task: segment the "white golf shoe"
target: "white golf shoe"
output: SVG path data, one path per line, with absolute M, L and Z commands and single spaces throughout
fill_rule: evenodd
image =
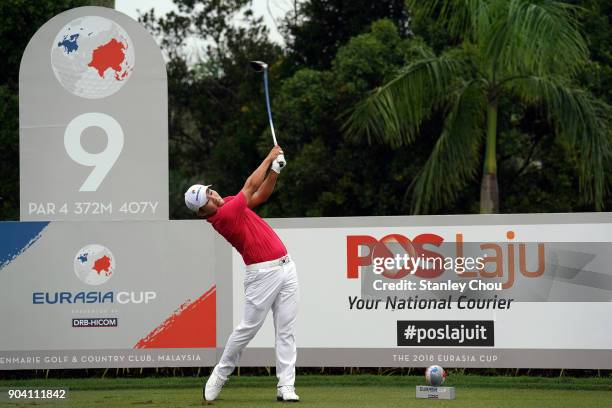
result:
M 205 385 L 204 390 L 204 399 L 207 401 L 214 401 L 218 396 L 224 384 L 226 383 L 227 379 L 223 379 L 213 370 Z
M 287 386 L 282 386 L 277 388 L 277 401 L 292 402 L 298 402 L 300 397 L 296 394 L 294 386 L 286 385 Z

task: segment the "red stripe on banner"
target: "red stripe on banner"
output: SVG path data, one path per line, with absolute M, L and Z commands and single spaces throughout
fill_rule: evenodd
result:
M 212 348 L 216 347 L 216 285 L 210 289 L 199 298 L 193 302 L 188 301 L 183 304 L 169 317 L 160 325 L 145 337 L 138 341 L 134 347 L 135 349 L 156 348 Z

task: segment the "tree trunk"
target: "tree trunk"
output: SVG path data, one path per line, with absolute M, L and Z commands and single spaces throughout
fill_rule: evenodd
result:
M 491 214 L 499 212 L 498 191 L 498 186 L 497 177 L 495 173 L 485 173 L 483 176 L 481 186 L 480 209 L 480 214 Z
M 499 195 L 496 168 L 496 143 L 497 121 L 498 108 L 497 101 L 489 102 L 487 113 L 487 133 L 485 149 L 485 154 L 483 174 L 481 185 L 480 204 L 480 213 L 483 214 L 499 213 Z

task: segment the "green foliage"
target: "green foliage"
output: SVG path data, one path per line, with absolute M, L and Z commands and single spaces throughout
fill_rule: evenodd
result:
M 408 51 L 408 42 L 402 39 L 396 27 L 391 20 L 383 19 L 373 23 L 370 32 L 356 36 L 350 40 L 348 44 L 339 49 L 336 58 L 332 61 L 333 69 L 337 82 L 344 85 L 344 91 L 351 94 L 362 93 L 392 76 L 403 63 L 405 55 Z
M 578 8 L 565 3 L 543 0 L 473 0 L 462 2 L 437 0 L 407 1 L 416 19 L 437 16 L 440 28 L 462 41 L 459 46 L 445 50 L 438 56 L 427 46 L 415 47 L 416 59 L 399 72 L 395 78 L 378 88 L 356 105 L 344 127 L 346 135 L 361 137 L 369 142 L 381 141 L 395 147 L 414 142 L 422 127 L 436 110 L 446 114 L 445 126 L 426 164 L 413 183 L 413 212 L 434 211 L 456 200 L 460 195 L 459 191 L 475 176 L 484 129 L 488 132 L 486 143 L 487 156 L 483 176 L 495 176 L 496 163 L 495 148 L 498 130 L 499 100 L 504 93 L 514 94 L 521 102 L 542 107 L 554 133 L 566 141 L 578 158 L 579 189 L 585 199 L 599 209 L 603 206 L 606 189 L 605 168 L 609 165 L 610 149 L 610 106 L 575 84 L 575 77 L 587 63 L 587 44 L 579 29 Z M 490 211 L 491 201 L 495 211 L 498 200 L 497 188 L 483 183 L 481 211 Z M 482 118 L 489 111 L 486 123 Z
M 451 90 L 455 80 L 465 68 L 463 61 L 450 54 L 437 57 L 426 47 L 419 44 L 412 48 L 411 52 L 418 56 L 418 60 L 410 64 L 404 69 L 392 80 L 383 86 L 377 88 L 372 95 L 358 104 L 348 121 L 345 129 L 347 134 L 351 136 L 365 136 L 370 143 L 375 139 L 388 142 L 392 146 L 397 147 L 407 143 L 412 143 L 419 132 L 421 123 L 431 114 L 432 109 L 441 105 Z
M 276 194 L 258 211 L 265 216 L 321 216 L 401 213 L 403 186 L 387 178 L 392 165 L 404 179 L 407 166 L 399 164 L 386 146 L 372 148 L 365 143 L 345 140 L 339 130 L 341 125 L 340 114 L 345 111 L 373 85 L 379 85 L 383 78 L 389 78 L 403 65 L 408 47 L 394 24 L 390 20 L 377 21 L 367 33 L 356 36 L 340 49 L 329 70 L 301 69 L 284 79 L 286 60 L 272 44 L 246 36 L 239 41 L 225 42 L 223 46 L 212 45 L 218 52 L 209 53 L 206 59 L 195 65 L 187 65 L 187 55 L 182 54 L 180 37 L 197 30 L 192 22 L 198 18 L 185 15 L 186 21 L 169 15 L 158 19 L 151 11 L 142 18 L 151 31 L 161 36 L 169 59 L 170 116 L 171 218 L 191 217 L 182 204 L 182 193 L 189 184 L 196 182 L 214 183 L 223 196 L 234 194 L 271 147 L 271 139 L 267 123 L 261 76 L 248 71 L 246 64 L 249 59 L 263 59 L 270 64 L 272 106 L 278 138 L 285 151 L 289 164 L 278 181 Z M 229 24 L 222 29 L 235 34 L 214 36 L 221 39 L 239 35 Z
M 140 20 L 157 38 L 167 59 L 169 88 L 170 218 L 192 218 L 183 203 L 183 191 L 194 182 L 212 182 L 223 195 L 235 194 L 271 147 L 261 76 L 247 69 L 248 60 L 259 59 L 269 62 L 272 104 L 277 135 L 289 161 L 269 202 L 258 210 L 261 215 L 272 217 L 377 215 L 405 214 L 410 211 L 437 213 L 468 213 L 477 212 L 487 103 L 495 99 L 498 105 L 497 164 L 502 212 L 586 211 L 612 204 L 612 198 L 603 194 L 612 177 L 612 165 L 605 161 L 610 128 L 608 105 L 612 103 L 612 2 L 605 0 L 579 0 L 563 3 L 546 0 L 412 1 L 409 14 L 402 0 L 367 1 L 315 0 L 300 2 L 296 13 L 289 13 L 282 28 L 286 36 L 286 49 L 271 43 L 261 20 L 253 16 L 249 0 L 175 0 L 179 11 L 161 17 L 149 10 Z M 0 3 L 0 74 L 0 175 L 0 219 L 18 219 L 18 71 L 22 52 L 34 32 L 56 13 L 91 1 L 42 1 L 6 0 Z M 189 35 L 205 40 L 205 48 L 190 55 L 184 46 Z M 395 107 L 391 102 L 407 93 L 408 97 Z M 348 127 L 342 128 L 349 116 L 355 121 Z M 552 22 L 560 18 L 568 23 L 563 26 Z M 366 98 L 372 91 L 380 100 Z
M 19 139 L 18 106 L 18 99 L 15 91 L 12 91 L 8 84 L 1 84 L 0 89 L 0 123 L 2 124 L 0 128 L 0 162 L 0 173 L 2 176 L 2 183 L 0 183 L 0 220 L 15 220 L 19 219 L 19 168 L 18 164 L 19 154 L 18 143 Z
M 167 66 L 169 86 L 169 125 L 171 218 L 187 218 L 192 216 L 185 207 L 182 196 L 187 187 L 194 182 L 212 183 L 222 195 L 232 195 L 239 191 L 249 173 L 258 165 L 260 157 L 257 148 L 257 143 L 266 128 L 266 116 L 261 75 L 249 71 L 248 60 L 259 59 L 271 62 L 278 60 L 279 48 L 268 41 L 267 31 L 260 18 L 254 18 L 248 0 L 221 1 L 217 0 L 175 0 L 180 12 L 157 17 L 152 9 L 139 19 L 159 40 L 165 53 L 169 60 Z M 207 41 L 206 49 L 196 63 L 190 63 L 190 57 L 184 48 L 186 40 L 190 35 Z M 277 85 L 276 68 L 272 63 L 271 71 L 272 93 Z M 243 22 L 239 27 L 233 21 L 239 17 Z M 271 147 L 270 137 L 267 145 Z
M 607 104 L 601 100 L 594 98 L 590 93 L 572 86 L 554 77 L 541 77 L 530 76 L 512 81 L 511 88 L 521 99 L 528 103 L 540 104 L 545 107 L 557 134 L 564 137 L 570 146 L 576 150 L 576 155 L 579 160 L 580 180 L 580 189 L 585 195 L 586 200 L 594 202 L 599 209 L 603 204 L 603 196 L 605 189 L 605 162 L 610 154 L 610 123 L 612 112 Z
M 394 22 L 403 37 L 408 33 L 408 19 L 403 0 L 310 0 L 296 3 L 298 9 L 288 15 L 283 28 L 288 41 L 288 64 L 295 68 L 306 67 L 320 69 L 328 69 L 335 58 L 337 51 L 353 37 L 369 30 L 371 23 L 386 18 Z
M 443 129 L 437 141 L 429 158 L 413 183 L 414 197 L 413 210 L 417 213 L 428 205 L 438 209 L 447 202 L 452 202 L 459 197 L 464 185 L 469 181 L 473 181 L 476 177 L 479 152 L 484 134 L 484 126 L 485 118 L 483 113 L 486 107 L 482 83 L 472 80 L 463 84 L 452 98 L 453 103 L 445 119 Z M 446 176 L 440 178 L 441 173 Z M 438 184 L 438 188 L 431 187 Z
M 342 123 L 339 116 L 357 101 L 373 85 L 378 85 L 382 79 L 389 76 L 403 65 L 407 42 L 401 39 L 394 24 L 387 19 L 373 24 L 371 31 L 354 37 L 344 46 L 340 48 L 329 70 L 317 71 L 310 69 L 299 70 L 291 77 L 285 80 L 274 107 L 282 134 L 279 138 L 283 144 L 289 164 L 282 174 L 281 181 L 273 202 L 264 215 L 291 216 L 336 216 L 386 214 L 397 214 L 402 212 L 402 188 L 392 173 L 392 166 L 398 167 L 390 149 L 385 146 L 370 146 L 366 143 L 342 138 L 340 130 Z

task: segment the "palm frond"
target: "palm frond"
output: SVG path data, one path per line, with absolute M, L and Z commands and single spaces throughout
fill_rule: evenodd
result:
M 465 62 L 458 57 L 451 55 L 444 55 L 437 57 L 427 50 L 422 49 L 422 57 L 400 71 L 396 78 L 383 86 L 376 89 L 367 97 L 355 106 L 343 126 L 343 132 L 350 137 L 365 137 L 370 144 L 374 140 L 386 143 L 396 147 L 412 142 L 418 133 L 421 124 L 431 113 L 432 109 L 443 104 L 446 99 L 454 81 L 462 76 L 467 67 Z
M 490 24 L 490 17 L 488 11 L 490 5 L 490 1 L 476 0 L 431 0 L 427 1 L 419 0 L 407 0 L 407 6 L 410 11 L 411 15 L 415 18 L 431 17 L 442 23 L 443 25 L 452 35 L 462 39 L 474 39 L 478 36 L 478 32 Z
M 587 91 L 573 87 L 565 80 L 559 78 L 531 76 L 524 78 L 518 78 L 508 83 L 509 89 L 526 102 L 532 104 L 540 105 L 545 108 L 549 121 L 553 124 L 556 134 L 566 139 L 574 149 L 579 157 L 580 185 L 581 192 L 589 201 L 593 202 L 598 210 L 603 207 L 603 201 L 606 188 L 605 171 L 605 165 L 610 156 L 612 113 L 611 107 L 601 100 L 594 97 Z
M 416 214 L 433 210 L 453 201 L 458 197 L 466 183 L 476 177 L 479 162 L 479 149 L 483 139 L 485 126 L 486 96 L 482 82 L 474 80 L 466 83 L 454 96 L 454 102 L 452 108 L 445 121 L 443 131 L 426 163 L 409 188 L 407 193 L 412 193 L 411 211 Z
M 584 38 L 580 32 L 575 14 L 577 8 L 568 4 L 549 0 L 507 0 L 502 14 L 496 18 L 484 48 L 484 53 L 494 66 L 510 73 L 529 72 L 539 75 L 555 73 L 559 74 L 563 73 L 571 75 L 588 59 L 588 49 Z

